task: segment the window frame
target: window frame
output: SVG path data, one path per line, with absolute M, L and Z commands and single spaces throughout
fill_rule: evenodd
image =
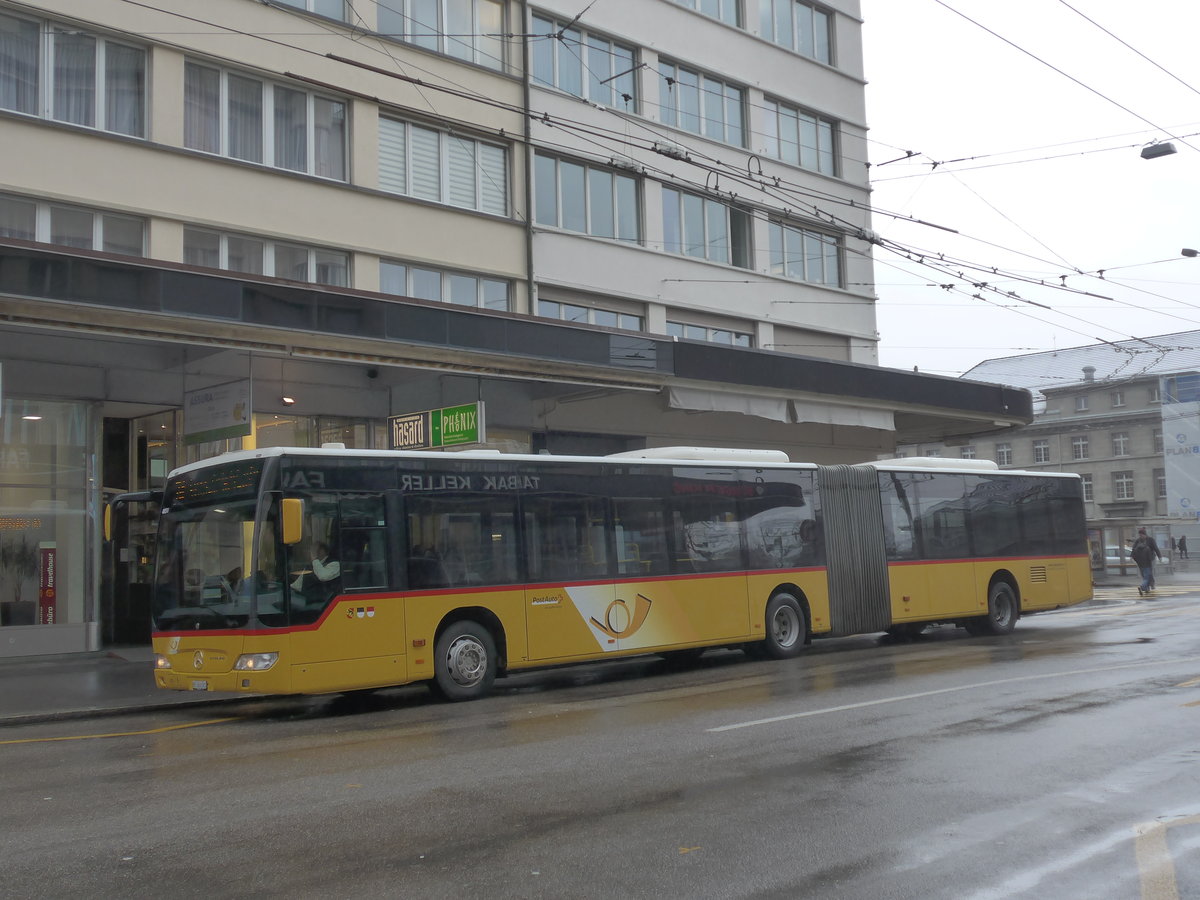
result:
M 353 283 L 352 272 L 352 254 L 347 251 L 290 241 L 278 240 L 239 232 L 225 231 L 197 226 L 184 225 L 184 259 L 186 264 L 249 275 L 337 287 L 351 287 Z M 261 244 L 261 273 L 251 270 L 230 268 L 228 264 L 229 256 L 229 242 L 232 238 Z M 218 237 L 219 266 L 213 267 L 187 259 L 189 234 L 214 236 Z M 306 279 L 298 279 L 289 275 L 281 275 L 276 272 L 278 254 L 281 249 L 285 251 L 304 251 L 306 255 Z M 340 268 L 345 274 L 344 282 L 319 279 L 320 267 L 325 264 L 320 258 L 322 254 L 339 257 L 342 264 Z
M 667 253 L 748 269 L 753 266 L 753 214 L 748 210 L 699 194 L 663 186 L 661 190 L 663 215 L 663 250 Z M 723 217 L 724 231 L 724 256 L 719 253 L 720 239 L 712 237 L 714 213 Z M 698 224 L 702 233 L 698 242 L 691 240 L 691 233 L 697 223 L 689 213 L 689 205 L 700 203 Z M 672 224 L 677 240 L 671 241 L 667 238 L 672 232 Z M 701 252 L 693 253 L 690 248 L 699 246 Z M 668 214 L 669 210 L 675 213 L 673 217 Z
M 741 332 L 729 327 L 719 326 L 709 326 L 693 323 L 670 319 L 666 323 L 666 332 L 669 336 L 680 339 L 695 340 L 736 347 L 749 348 L 754 348 L 754 335 L 750 332 Z M 719 339 L 722 334 L 728 334 L 731 340 L 727 341 Z
M 769 265 L 771 274 L 791 280 L 831 287 L 843 287 L 843 247 L 842 236 L 776 220 L 768 221 L 769 247 Z M 822 250 L 819 256 L 821 273 L 819 278 L 809 278 L 810 264 L 814 257 L 809 250 L 809 240 L 818 242 Z M 795 261 L 789 251 L 789 235 L 797 235 L 800 242 L 799 260 Z M 791 274 L 798 265 L 802 275 L 798 278 Z M 830 269 L 834 271 L 830 281 Z
M 444 303 L 450 305 L 508 312 L 512 310 L 512 281 L 463 270 L 444 269 L 391 258 L 380 258 L 380 292 L 391 295 Z M 438 276 L 439 297 L 422 296 L 413 286 L 416 273 L 433 273 Z M 455 299 L 454 291 L 455 279 L 472 279 L 475 283 L 475 304 L 466 304 Z M 404 269 L 405 293 L 399 293 L 385 288 L 384 268 L 389 267 Z M 487 285 L 501 285 L 504 290 L 503 306 L 488 300 Z
M 1000 442 L 995 445 L 995 460 L 998 466 L 1013 465 L 1013 451 L 1011 443 L 1005 442 Z
M 538 298 L 537 316 L 560 321 L 581 322 L 599 327 L 615 328 L 630 331 L 644 331 L 645 317 L 637 314 L 603 307 L 595 307 L 562 300 L 544 299 Z M 617 320 L 616 325 L 597 321 L 598 314 L 614 315 Z M 574 318 L 566 315 L 568 309 L 578 310 L 584 313 L 584 319 Z M 557 315 L 549 314 L 549 307 L 556 307 Z
M 657 72 L 660 77 L 659 106 L 659 121 L 668 126 L 711 140 L 737 147 L 748 148 L 749 134 L 747 122 L 748 101 L 746 89 L 704 70 L 692 68 L 664 57 L 659 59 Z M 711 85 L 720 85 L 720 91 L 714 91 Z M 688 106 L 694 99 L 695 109 Z M 736 104 L 736 110 L 731 109 L 730 103 Z M 688 126 L 694 118 L 695 127 Z
M 1111 438 L 1113 455 L 1117 457 L 1125 457 L 1130 456 L 1131 439 L 1130 432 L 1126 431 L 1115 431 L 1111 433 Z
M 483 140 L 390 115 L 381 115 L 379 121 L 379 188 L 387 193 L 507 218 L 511 216 L 510 153 L 507 145 Z M 429 140 L 436 141 L 436 192 L 429 192 Z M 454 175 L 468 157 L 472 172 L 471 182 Z M 459 202 L 465 189 L 470 189 L 471 202 Z M 418 165 L 425 168 L 423 183 L 419 176 Z M 384 158 L 393 160 L 385 169 Z
M 147 254 L 148 232 L 148 218 L 77 204 L 46 200 L 2 191 L 0 195 L 0 206 L 7 202 L 13 205 L 31 206 L 33 219 L 31 233 L 3 235 L 18 240 L 29 240 L 54 246 L 69 247 L 145 259 Z M 87 246 L 74 242 L 55 241 L 55 210 L 61 213 L 87 215 L 91 219 L 89 229 L 91 233 Z M 112 244 L 106 237 L 106 231 L 119 223 L 136 223 L 140 228 L 140 250 L 136 253 L 129 253 L 122 249 L 113 249 Z
M 570 95 L 612 108 L 635 113 L 639 108 L 639 95 L 636 74 L 640 68 L 638 47 L 612 39 L 604 34 L 577 27 L 567 27 L 565 23 L 545 14 L 533 13 L 531 17 L 533 39 L 530 56 L 530 80 L 533 85 L 559 90 Z M 595 64 L 594 52 L 601 52 L 607 63 L 601 72 Z M 563 61 L 571 43 L 578 49 L 573 62 Z M 544 79 L 543 74 L 550 74 L 550 80 Z M 607 44 L 606 48 L 599 47 L 600 43 Z M 549 31 L 539 31 L 543 26 Z
M 776 45 L 784 47 L 808 59 L 831 66 L 836 66 L 835 39 L 835 12 L 823 6 L 801 0 L 759 0 L 760 18 L 760 36 Z M 805 52 L 804 41 L 797 31 L 800 15 L 809 17 L 812 51 Z M 781 39 L 781 33 L 786 20 L 787 39 Z M 819 16 L 824 18 L 823 28 L 819 28 Z M 818 38 L 818 30 L 823 31 L 823 38 Z
M 840 122 L 772 97 L 764 97 L 762 105 L 764 145 L 762 151 L 766 156 L 803 169 L 835 177 L 840 175 Z M 817 143 L 810 150 L 811 156 L 806 164 L 804 129 L 806 122 L 811 122 L 811 131 Z M 784 140 L 784 127 L 789 121 L 794 131 L 795 142 Z M 785 152 L 787 146 L 795 146 L 795 156 Z M 827 145 L 823 138 L 827 134 Z
M 1114 501 L 1123 501 L 1136 499 L 1134 471 L 1130 470 L 1113 471 L 1112 477 Z
M 1074 435 L 1071 437 L 1072 455 L 1072 460 L 1090 459 L 1089 435 Z
M 339 183 L 348 183 L 350 179 L 350 102 L 344 98 L 194 58 L 186 58 L 184 65 L 184 147 L 191 151 L 260 166 L 282 172 L 290 172 Z M 297 126 L 281 121 L 282 107 L 277 104 L 282 92 L 304 97 L 304 168 L 280 163 L 280 153 L 286 153 L 283 130 Z M 328 104 L 331 111 L 341 107 L 340 128 L 328 130 L 338 133 L 337 151 L 322 135 L 320 104 Z M 253 100 L 249 91 L 240 99 L 234 92 L 233 81 L 259 85 L 257 109 L 245 108 L 249 114 L 244 120 L 236 120 L 239 104 Z M 192 81 L 193 73 L 217 74 L 215 121 L 208 121 L 215 111 L 209 104 L 213 98 Z M 240 153 L 234 142 L 247 141 L 246 151 Z M 258 116 L 257 130 L 252 116 Z M 330 118 L 336 122 L 336 112 Z
M 49 19 L 33 18 L 0 10 L 0 19 L 7 19 L 18 25 L 13 35 L 19 35 L 22 24 L 35 32 L 31 45 L 32 59 L 23 61 L 32 76 L 32 83 L 18 84 L 14 74 L 12 97 L 26 97 L 24 102 L 0 107 L 7 112 L 138 139 L 147 139 L 149 129 L 149 49 L 145 45 L 108 36 L 100 32 L 83 30 Z M 82 84 L 71 84 L 64 68 L 59 65 L 59 56 L 67 50 L 58 37 L 91 41 L 86 60 L 74 70 L 88 76 Z M 113 72 L 111 64 L 115 48 L 136 53 L 140 64 L 132 69 L 136 91 L 121 88 L 123 73 Z M 78 113 L 70 116 L 59 104 L 68 102 L 78 106 Z M 117 120 L 130 117 L 130 109 L 134 126 L 119 127 Z M 120 100 L 125 100 L 125 113 L 116 110 Z M 13 54 L 13 68 L 23 63 Z M 14 40 L 13 49 L 21 49 Z
M 745 29 L 744 18 L 741 0 L 673 0 L 679 5 L 736 28 Z M 710 6 L 715 3 L 717 10 L 716 14 L 705 9 L 706 6 Z
M 492 70 L 502 72 L 507 70 L 507 59 L 504 40 L 507 5 L 503 0 L 424 0 L 436 4 L 437 22 L 419 31 L 411 26 L 415 23 L 423 25 L 419 17 L 424 14 L 414 7 L 422 0 L 391 0 L 386 4 L 378 4 L 377 35 L 382 38 L 407 44 Z M 491 25 L 483 21 L 481 11 L 487 7 L 499 12 L 500 18 L 495 38 L 490 36 Z M 399 17 L 404 26 L 402 31 L 385 31 L 387 13 L 393 13 Z M 465 7 L 469 7 L 470 22 L 465 29 L 456 24 L 463 16 Z
M 567 231 L 627 243 L 641 244 L 643 240 L 643 227 L 640 202 L 641 192 L 641 179 L 612 168 L 594 165 L 573 159 L 537 152 L 534 157 L 534 221 L 537 226 L 558 228 Z M 597 219 L 595 205 L 591 199 L 596 186 L 593 173 L 602 174 L 612 179 L 610 198 L 612 202 L 614 233 L 610 236 L 593 230 Z M 581 170 L 577 187 L 582 189 L 583 209 L 568 211 L 564 202 L 563 172 L 566 165 Z M 629 218 L 631 212 L 635 235 L 631 237 L 621 234 Z M 547 166 L 553 166 L 553 187 L 547 187 Z M 546 221 L 550 200 L 554 207 L 554 222 Z M 623 195 L 622 183 L 632 189 L 632 197 Z M 565 222 L 569 214 L 571 223 Z M 580 222 L 583 227 L 573 227 Z
M 1032 443 L 1033 462 L 1036 464 L 1041 463 L 1050 463 L 1050 443 L 1049 439 L 1035 439 Z

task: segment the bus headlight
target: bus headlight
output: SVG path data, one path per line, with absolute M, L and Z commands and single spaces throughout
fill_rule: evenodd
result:
M 156 670 L 172 669 L 169 659 L 164 655 L 160 654 L 156 654 L 154 660 L 154 666 Z
M 271 652 L 267 653 L 253 653 L 240 655 L 233 668 L 238 671 L 264 671 L 271 668 L 278 660 L 278 652 Z

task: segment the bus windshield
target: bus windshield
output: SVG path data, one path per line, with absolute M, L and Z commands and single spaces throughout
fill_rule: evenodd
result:
M 238 503 L 179 511 L 164 517 L 160 531 L 159 552 L 153 610 L 155 628 L 159 631 L 236 628 L 245 627 L 249 621 L 256 591 L 267 590 L 268 585 L 259 586 L 251 576 L 253 528 L 256 504 L 251 500 Z

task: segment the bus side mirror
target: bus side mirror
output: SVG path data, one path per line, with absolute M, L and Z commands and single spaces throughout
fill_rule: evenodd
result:
M 297 498 L 282 498 L 281 503 L 282 538 L 284 545 L 294 545 L 300 542 L 303 538 L 304 500 Z

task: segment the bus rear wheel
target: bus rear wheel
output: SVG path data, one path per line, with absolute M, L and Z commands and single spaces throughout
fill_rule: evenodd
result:
M 807 621 L 805 613 L 798 599 L 788 592 L 779 592 L 772 596 L 766 607 L 765 622 L 766 640 L 760 645 L 762 656 L 773 659 L 786 659 L 795 657 L 801 652 L 807 639 Z
M 996 582 L 989 590 L 987 615 L 966 621 L 966 629 L 970 634 L 980 636 L 1009 634 L 1013 632 L 1019 615 L 1019 609 L 1016 597 L 1011 586 L 1005 582 Z
M 435 646 L 435 673 L 432 685 L 436 692 L 452 702 L 476 699 L 488 693 L 495 679 L 497 670 L 497 656 L 494 638 L 488 629 L 474 621 L 464 620 L 449 625 L 438 639 Z

